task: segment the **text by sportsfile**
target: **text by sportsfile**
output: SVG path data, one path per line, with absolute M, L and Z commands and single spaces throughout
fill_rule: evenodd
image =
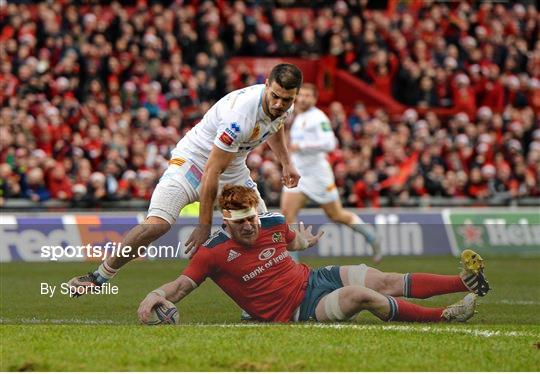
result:
M 71 286 L 67 283 L 61 283 L 59 287 L 48 283 L 40 282 L 40 294 L 48 296 L 51 298 L 55 296 L 57 290 L 59 288 L 60 294 L 72 296 L 78 294 L 106 295 L 116 295 L 120 292 L 118 286 L 106 283 L 101 286 L 97 287 L 93 286 Z

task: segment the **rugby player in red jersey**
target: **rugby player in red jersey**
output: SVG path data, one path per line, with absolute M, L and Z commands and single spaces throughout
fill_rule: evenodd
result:
M 385 273 L 365 265 L 341 266 L 329 266 L 311 270 L 307 265 L 294 262 L 289 255 L 289 251 L 303 250 L 316 244 L 322 234 L 312 235 L 311 227 L 305 228 L 301 224 L 296 231 L 287 224 L 283 215 L 275 213 L 257 214 L 258 196 L 254 190 L 244 186 L 228 185 L 223 188 L 219 201 L 225 225 L 208 239 L 195 254 L 188 265 L 177 279 L 149 293 L 139 306 L 139 319 L 143 322 L 147 321 L 152 308 L 166 299 L 175 303 L 179 302 L 207 278 L 211 279 L 256 321 L 282 322 L 316 320 L 321 322 L 347 320 L 363 310 L 367 310 L 384 321 L 413 321 L 420 322 L 465 321 L 473 316 L 477 295 L 484 296 L 489 288 L 483 272 L 483 260 L 479 255 L 469 250 L 464 251 L 462 255 L 463 270 L 460 275 L 442 275 L 419 273 Z M 471 291 L 460 301 L 445 308 L 424 307 L 396 297 L 428 298 L 435 295 Z

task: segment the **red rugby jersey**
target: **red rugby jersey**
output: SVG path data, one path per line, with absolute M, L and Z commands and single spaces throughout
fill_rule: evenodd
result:
M 274 322 L 287 322 L 291 320 L 295 311 L 303 299 L 307 285 L 310 269 L 307 265 L 297 263 L 291 259 L 287 250 L 287 244 L 294 239 L 295 233 L 288 226 L 283 215 L 275 213 L 260 214 L 261 225 L 259 238 L 252 247 L 245 247 L 236 242 L 225 230 L 219 230 L 199 249 L 182 273 L 200 285 L 208 276 L 243 309 L 249 313 L 255 320 Z

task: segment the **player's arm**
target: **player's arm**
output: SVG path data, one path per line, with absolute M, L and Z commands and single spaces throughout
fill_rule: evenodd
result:
M 167 283 L 158 288 L 164 291 L 166 299 L 174 303 L 177 303 L 185 297 L 198 286 L 196 283 L 188 277 L 182 274 L 175 280 L 173 282 Z
M 138 315 L 140 320 L 145 323 L 148 321 L 152 309 L 157 305 L 163 304 L 166 300 L 176 303 L 180 301 L 196 288 L 196 284 L 191 279 L 184 275 L 180 275 L 176 280 L 165 284 L 150 292 L 141 303 L 138 310 Z
M 196 251 L 199 246 L 207 240 L 210 234 L 213 212 L 213 205 L 217 195 L 220 176 L 232 161 L 235 157 L 235 153 L 225 151 L 214 145 L 207 162 L 202 176 L 200 194 L 200 201 L 199 224 L 192 233 L 186 243 L 186 253 Z M 191 255 L 195 254 L 192 252 Z
M 312 225 L 305 228 L 303 222 L 300 222 L 297 227 L 293 228 L 289 225 L 289 229 L 295 234 L 291 235 L 290 233 L 286 234 L 288 243 L 287 250 L 290 251 L 299 251 L 304 250 L 315 245 L 325 232 L 321 230 L 317 235 L 312 235 Z
M 287 143 L 285 134 L 284 127 L 281 127 L 279 131 L 270 137 L 267 142 L 275 156 L 282 166 L 283 181 L 285 186 L 291 188 L 297 186 L 300 176 L 298 172 L 292 163 L 286 144 Z
M 214 145 L 211 152 L 202 177 L 200 193 L 200 204 L 199 223 L 203 225 L 209 225 L 212 223 L 213 207 L 218 191 L 219 179 L 222 174 L 233 160 L 235 156 L 235 153 L 223 150 Z
M 322 117 L 320 122 L 315 125 L 314 126 L 316 130 L 316 135 L 313 140 L 303 140 L 299 142 L 295 145 L 299 151 L 304 152 L 330 152 L 334 150 L 337 146 L 337 142 L 329 121 L 327 117 Z
M 206 251 L 199 251 L 177 279 L 171 282 L 165 284 L 150 292 L 141 303 L 138 310 L 139 319 L 143 322 L 147 321 L 154 306 L 162 304 L 166 301 L 177 303 L 183 299 L 193 291 L 199 284 L 203 282 L 213 269 L 213 263 L 212 258 Z

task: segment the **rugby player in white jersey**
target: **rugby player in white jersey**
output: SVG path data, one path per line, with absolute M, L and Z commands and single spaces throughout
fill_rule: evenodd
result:
M 131 248 L 130 253 L 106 258 L 95 271 L 69 280 L 71 286 L 85 286 L 89 287 L 100 286 L 110 280 L 122 266 L 140 255 L 139 248 L 146 247 L 152 242 L 165 234 L 175 222 L 182 208 L 195 201 L 200 201 L 199 224 L 186 242 L 186 253 L 194 254 L 198 247 L 208 239 L 210 233 L 215 199 L 222 186 L 226 184 L 233 184 L 247 186 L 257 191 L 257 186 L 250 177 L 250 173 L 245 161 L 249 152 L 266 141 L 282 166 L 283 184 L 288 187 L 295 187 L 300 177 L 290 158 L 286 145 L 284 126 L 286 119 L 293 111 L 293 104 L 302 82 L 302 72 L 293 64 L 278 64 L 272 70 L 265 84 L 254 85 L 229 93 L 210 108 L 201 121 L 180 140 L 173 151 L 169 166 L 161 178 L 153 193 L 146 219 L 127 233 L 121 243 L 123 248 Z M 264 203 L 260 198 L 258 210 L 262 212 L 267 211 Z
M 334 222 L 348 225 L 351 229 L 362 234 L 373 249 L 373 259 L 377 264 L 382 259 L 379 242 L 374 232 L 358 216 L 343 208 L 335 182 L 332 168 L 327 159 L 327 154 L 335 149 L 337 142 L 328 118 L 323 112 L 315 106 L 317 99 L 317 88 L 312 84 L 304 83 L 300 89 L 295 104 L 296 115 L 290 131 L 290 142 L 289 149 L 292 154 L 292 159 L 301 176 L 297 187 L 285 186 L 281 197 L 281 208 L 288 223 L 297 222 L 297 216 L 300 209 L 304 207 L 308 198 L 319 204 L 329 219 Z

